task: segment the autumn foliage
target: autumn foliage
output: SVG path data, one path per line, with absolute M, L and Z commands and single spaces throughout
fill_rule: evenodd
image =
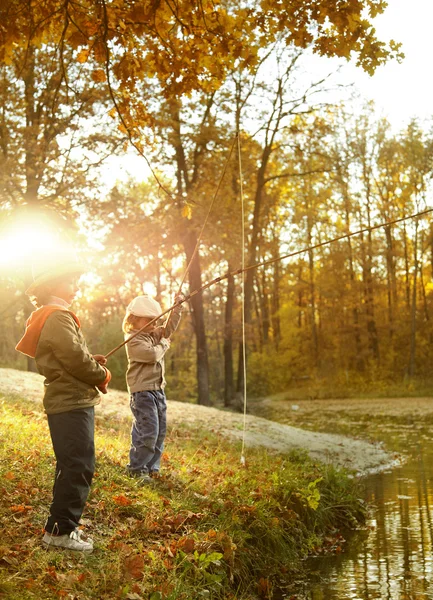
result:
M 0 7 L 0 63 L 10 64 L 15 60 L 16 50 L 51 44 L 57 47 L 59 63 L 67 48 L 74 51 L 76 62 L 92 64 L 94 82 L 110 82 L 112 98 L 121 112 L 123 123 L 133 130 L 148 124 L 148 111 L 139 99 L 142 82 L 155 79 L 166 97 L 180 96 L 195 91 L 209 92 L 218 88 L 228 72 L 234 68 L 253 70 L 257 66 L 262 49 L 279 40 L 299 48 L 310 46 L 320 55 L 344 57 L 356 56 L 357 63 L 370 74 L 389 57 L 398 56 L 398 44 L 391 42 L 388 46 L 377 39 L 370 20 L 386 8 L 384 0 L 294 1 L 263 0 L 259 2 L 218 2 L 187 0 L 136 1 L 130 2 L 119 0 L 106 1 L 64 2 L 57 0 L 30 4 L 21 0 L 9 0 Z M 25 53 L 20 60 L 25 63 Z

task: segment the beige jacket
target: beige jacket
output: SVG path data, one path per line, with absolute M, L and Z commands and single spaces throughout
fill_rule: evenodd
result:
M 162 390 L 166 386 L 164 356 L 169 346 L 169 341 L 163 335 L 163 327 L 159 327 L 149 334 L 145 331 L 137 335 L 129 342 L 125 345 L 128 361 L 128 367 L 126 375 L 127 385 L 129 393 L 141 391 Z M 179 304 L 173 311 L 167 327 L 166 336 L 169 337 L 177 328 L 179 324 L 183 307 Z M 125 336 L 125 340 L 127 340 L 136 333 L 134 330 Z

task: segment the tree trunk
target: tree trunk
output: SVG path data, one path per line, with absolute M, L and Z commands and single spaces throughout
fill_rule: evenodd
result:
M 253 295 L 254 309 L 258 326 L 254 328 L 254 332 L 257 335 L 250 335 L 250 345 L 252 345 L 253 351 L 263 352 L 263 341 L 264 337 L 263 330 L 263 322 L 261 310 L 260 298 L 261 296 L 258 278 L 255 278 L 256 284 L 253 289 Z
M 374 292 L 373 287 L 372 264 L 373 251 L 372 248 L 372 233 L 370 229 L 368 235 L 368 256 L 367 279 L 367 290 L 368 300 L 367 307 L 368 321 L 367 326 L 369 333 L 371 347 L 374 359 L 378 362 L 380 361 L 379 343 L 376 323 L 375 318 L 375 313 Z M 371 226 L 370 219 L 370 212 L 369 215 L 368 225 Z
M 348 243 L 349 261 L 349 273 L 351 284 L 352 299 L 353 305 L 352 309 L 353 331 L 355 351 L 355 363 L 357 371 L 362 371 L 364 368 L 364 361 L 362 355 L 362 348 L 360 331 L 358 301 L 357 297 L 356 280 L 353 259 L 353 254 L 351 238 L 348 238 L 347 243 Z M 350 233 L 350 223 L 348 210 L 346 206 L 346 216 L 347 232 Z
M 268 161 L 271 153 L 271 149 L 267 147 L 264 150 L 260 167 L 258 171 L 257 178 L 251 236 L 249 250 L 248 267 L 257 263 L 257 258 L 258 244 L 260 229 L 260 217 L 263 192 L 265 184 L 265 174 Z M 251 323 L 254 291 L 254 269 L 251 269 L 246 272 L 244 290 L 244 309 L 246 332 L 247 334 Z M 241 341 L 239 349 L 238 364 L 239 364 L 237 382 L 237 392 L 243 391 L 243 374 L 244 370 L 243 363 L 243 344 Z
M 368 337 L 368 342 L 371 356 L 375 361 L 379 362 L 380 358 L 379 350 L 377 329 L 375 319 L 374 300 L 372 270 L 372 244 L 371 231 L 369 229 L 367 241 L 367 251 L 365 248 L 364 234 L 361 234 L 361 244 L 363 263 L 362 268 L 363 274 L 364 294 L 366 310 L 366 321 Z M 370 211 L 368 207 L 368 227 L 370 227 Z
M 227 281 L 227 297 L 225 307 L 224 343 L 223 349 L 224 357 L 224 406 L 230 406 L 234 398 L 234 386 L 233 363 L 233 312 L 235 297 L 235 283 L 233 275 L 230 275 L 233 269 L 229 263 L 228 268 L 229 275 Z
M 404 252 L 405 274 L 405 290 L 406 304 L 408 311 L 410 308 L 410 279 L 409 266 L 408 247 L 406 227 L 406 223 L 404 221 L 403 225 L 404 239 Z
M 198 403 L 202 405 L 210 405 L 209 382 L 209 371 L 208 356 L 204 317 L 203 294 L 196 294 L 190 299 L 193 328 L 196 338 L 196 363 L 197 373 Z M 178 195 L 181 199 L 184 189 L 189 192 L 190 182 L 183 143 L 180 123 L 180 103 L 174 99 L 170 106 L 172 121 L 172 144 L 175 150 L 177 170 L 176 174 Z M 197 251 L 190 266 L 188 276 L 191 291 L 200 289 L 202 285 L 199 251 Z M 191 260 L 197 244 L 198 238 L 191 226 L 186 225 L 183 237 L 183 243 L 188 265 Z
M 313 361 L 314 367 L 317 367 L 319 362 L 319 356 L 318 337 L 316 319 L 316 296 L 315 289 L 314 268 L 314 264 L 313 251 L 309 249 L 308 253 L 309 263 L 309 278 L 310 300 L 311 324 L 311 329 L 313 352 Z
M 395 275 L 395 271 L 393 255 L 393 243 L 391 229 L 389 226 L 385 228 L 385 235 L 387 244 L 386 253 L 387 277 L 387 299 L 388 309 L 389 331 L 389 336 L 392 341 L 394 334 L 395 325 L 394 322 L 394 305 L 393 282 L 393 278 Z
M 269 340 L 270 322 L 269 299 L 268 295 L 266 275 L 264 268 L 262 272 L 261 283 L 261 287 L 259 281 L 259 277 L 257 277 L 259 297 L 260 308 L 262 328 L 262 337 L 263 345 L 267 344 Z
M 415 373 L 416 345 L 416 321 L 417 299 L 417 284 L 418 262 L 418 220 L 415 218 L 415 229 L 414 252 L 414 269 L 413 280 L 412 295 L 411 318 L 410 345 L 410 353 L 408 369 L 408 373 L 409 377 L 414 377 Z
M 303 285 L 302 281 L 303 271 L 302 259 L 299 263 L 298 282 L 298 292 L 297 296 L 298 304 L 298 328 L 302 330 L 303 322 L 302 316 L 303 314 Z
M 35 96 L 36 92 L 35 83 L 35 50 L 31 43 L 27 51 L 27 56 L 26 63 L 23 74 L 24 89 L 25 109 L 26 114 L 25 155 L 26 189 L 24 196 L 27 203 L 31 204 L 37 201 L 40 184 L 40 176 L 38 166 L 38 144 L 39 126 L 35 104 L 36 101 Z
M 279 292 L 281 275 L 280 274 L 280 261 L 278 260 L 273 265 L 273 276 L 272 299 L 272 320 L 273 338 L 276 348 L 278 348 L 281 337 L 280 316 L 279 317 L 280 303 L 280 299 Z M 276 240 L 274 240 L 274 249 L 273 258 L 278 258 L 278 244 Z
M 309 281 L 310 303 L 311 325 L 312 346 L 313 354 L 313 364 L 316 369 L 319 364 L 319 352 L 318 337 L 316 317 L 316 295 L 315 284 L 314 261 L 314 254 L 312 248 L 308 252 Z M 309 203 L 309 198 L 307 192 L 306 201 L 307 233 L 307 245 L 309 248 L 312 244 L 312 230 L 313 226 L 311 220 L 311 209 Z
M 190 299 L 191 307 L 192 321 L 196 338 L 196 362 L 198 397 L 198 404 L 207 406 L 211 405 L 209 390 L 209 370 L 207 344 L 205 330 L 203 299 L 202 294 L 196 294 Z M 201 270 L 199 256 L 199 252 L 197 252 L 192 262 L 188 273 L 190 289 L 195 290 L 199 289 L 202 285 L 201 278 Z M 197 242 L 197 237 L 195 233 L 191 231 L 185 236 L 184 247 L 188 262 L 190 261 Z
M 431 223 L 430 226 L 430 266 L 431 272 L 433 275 L 433 223 Z

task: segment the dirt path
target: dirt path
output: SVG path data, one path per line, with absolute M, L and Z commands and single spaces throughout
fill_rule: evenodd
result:
M 274 451 L 285 452 L 296 448 L 307 450 L 312 458 L 350 468 L 362 473 L 390 466 L 396 462 L 396 457 L 387 452 L 379 445 L 340 435 L 310 431 L 275 422 L 259 417 L 247 415 L 245 440 L 246 446 L 262 446 Z M 186 422 L 231 438 L 242 439 L 243 431 L 243 415 L 208 407 L 168 400 L 169 425 L 173 427 Z M 37 374 L 9 369 L 0 369 L 0 394 L 14 394 L 32 401 L 41 402 L 43 391 L 43 377 Z M 121 418 L 130 416 L 128 394 L 122 391 L 110 390 L 97 408 L 98 414 L 115 415 Z M 297 410 L 323 410 L 324 403 L 330 403 L 327 408 L 334 406 L 336 411 L 353 407 L 338 401 L 304 401 L 296 403 Z M 280 408 L 293 410 L 294 403 L 286 402 Z M 420 409 L 426 408 L 427 404 L 421 402 Z M 369 410 L 369 406 L 365 405 L 361 408 Z M 391 403 L 385 402 L 387 406 L 391 407 Z M 433 409 L 433 401 L 429 401 Z

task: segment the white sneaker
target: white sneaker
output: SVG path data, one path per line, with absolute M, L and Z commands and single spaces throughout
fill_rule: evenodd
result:
M 93 551 L 93 540 L 89 537 L 80 529 L 77 528 L 69 534 L 59 535 L 52 535 L 45 531 L 42 542 L 46 547 L 64 548 L 69 550 L 89 553 Z
M 150 475 L 148 473 L 142 472 L 134 473 L 136 472 L 130 472 L 128 473 L 131 478 L 135 479 L 138 486 L 144 486 L 144 485 L 152 483 L 152 479 Z
M 144 486 L 148 484 L 152 483 L 152 479 L 149 474 L 145 473 L 143 473 L 136 476 L 135 477 L 138 486 Z

